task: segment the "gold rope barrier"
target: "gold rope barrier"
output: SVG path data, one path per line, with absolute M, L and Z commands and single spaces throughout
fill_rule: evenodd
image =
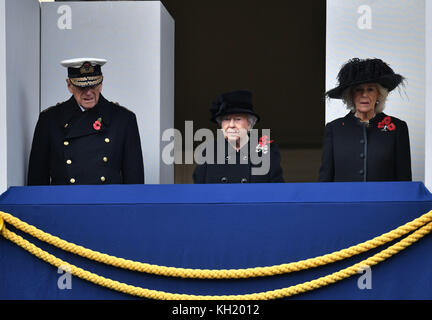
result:
M 42 231 L 30 225 L 7 213 L 0 211 L 0 220 L 2 219 L 16 228 L 42 241 L 55 246 L 61 249 L 92 260 L 124 269 L 163 276 L 200 279 L 233 279 L 272 276 L 313 268 L 342 260 L 363 253 L 392 241 L 419 228 L 432 221 L 432 210 L 418 218 L 403 225 L 389 232 L 357 245 L 328 254 L 300 261 L 272 266 L 240 269 L 225 269 L 219 270 L 180 268 L 161 266 L 138 262 L 116 257 L 88 249 L 66 241 Z
M 103 277 L 69 264 L 42 250 L 20 236 L 10 231 L 4 226 L 0 229 L 1 235 L 41 259 L 58 268 L 63 268 L 68 267 L 71 274 L 80 278 L 91 282 L 95 284 L 128 294 L 144 298 L 166 300 L 264 300 L 277 299 L 291 296 L 320 288 L 347 278 L 358 273 L 359 270 L 367 266 L 370 267 L 379 263 L 389 258 L 417 241 L 432 231 L 432 222 L 417 230 L 397 243 L 366 259 L 352 266 L 323 277 L 286 288 L 271 291 L 240 295 L 207 296 L 170 293 L 142 288 L 126 284 Z

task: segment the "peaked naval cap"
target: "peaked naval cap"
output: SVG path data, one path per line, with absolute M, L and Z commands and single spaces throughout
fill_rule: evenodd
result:
M 67 68 L 68 72 L 68 77 L 73 85 L 79 87 L 84 87 L 95 86 L 103 82 L 103 78 L 101 68 L 107 61 L 105 59 L 89 58 L 79 58 L 66 60 L 61 61 L 61 65 Z
M 365 59 L 353 58 L 343 65 L 337 76 L 339 84 L 337 87 L 326 92 L 326 95 L 331 98 L 341 99 L 343 94 L 344 90 L 352 86 L 367 83 L 378 83 L 390 92 L 398 86 L 404 81 L 404 77 L 399 74 L 396 74 L 389 65 L 380 59 Z

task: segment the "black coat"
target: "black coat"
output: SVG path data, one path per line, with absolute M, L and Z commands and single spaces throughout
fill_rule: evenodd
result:
M 334 120 L 326 125 L 322 157 L 322 163 L 319 174 L 319 181 L 323 182 L 368 181 L 412 181 L 409 135 L 407 126 L 405 122 L 394 117 L 390 117 L 395 127 L 391 130 L 378 127 L 387 115 L 380 113 L 370 120 L 368 126 L 362 123 L 351 112 L 344 117 Z
M 29 163 L 28 180 L 28 185 L 113 184 L 144 184 L 144 170 L 139 133 L 135 114 L 125 108 L 108 101 L 101 94 L 98 103 L 94 108 L 82 112 L 73 96 L 69 100 L 41 112 L 35 129 Z M 95 129 L 94 124 L 99 118 L 102 124 L 99 130 Z
M 223 156 L 225 159 L 224 163 L 218 164 L 217 161 L 218 157 L 217 152 L 217 148 L 214 149 L 214 160 L 213 164 L 208 164 L 206 163 L 197 165 L 193 174 L 193 179 L 195 184 L 218 183 L 261 183 L 284 182 L 282 171 L 280 164 L 281 159 L 279 149 L 275 143 L 271 143 L 267 154 L 262 155 L 262 150 L 258 152 L 257 156 L 270 157 L 269 161 L 270 165 L 268 173 L 263 175 L 252 175 L 252 168 L 261 166 L 261 164 L 254 164 L 249 153 L 247 151 L 249 147 L 250 152 L 256 152 L 255 146 L 248 144 L 243 147 L 244 152 L 234 150 L 229 143 L 225 141 L 225 153 Z M 236 156 L 235 164 L 230 164 L 234 159 L 229 157 L 233 157 Z

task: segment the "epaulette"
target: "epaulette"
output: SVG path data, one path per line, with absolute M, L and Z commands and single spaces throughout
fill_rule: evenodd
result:
M 57 102 L 56 105 L 57 106 L 66 102 L 67 101 L 63 101 L 61 102 Z
M 115 105 L 120 107 L 128 111 L 132 111 L 127 108 L 119 104 L 118 102 L 110 101 L 111 103 L 115 104 Z
M 58 102 L 55 106 L 51 106 L 41 111 L 41 113 L 46 112 L 56 107 L 60 104 L 64 102 Z

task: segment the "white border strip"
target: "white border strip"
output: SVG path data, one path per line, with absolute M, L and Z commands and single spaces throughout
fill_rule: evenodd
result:
M 6 191 L 7 187 L 7 96 L 6 61 L 6 0 L 0 0 L 0 193 Z
M 426 26 L 425 35 L 425 47 L 426 51 L 425 57 L 426 67 L 425 74 L 426 78 L 425 93 L 425 159 L 425 184 L 428 189 L 432 191 L 432 55 L 432 6 L 431 1 L 425 1 L 425 28 Z

